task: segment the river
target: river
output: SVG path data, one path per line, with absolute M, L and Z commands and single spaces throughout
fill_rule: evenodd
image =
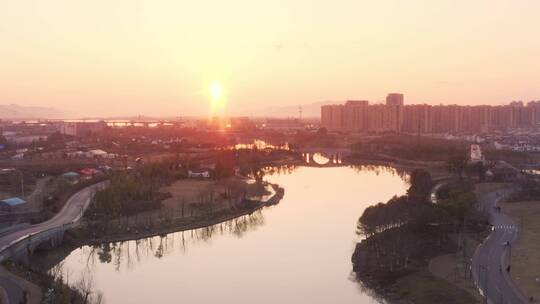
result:
M 355 280 L 350 259 L 358 238 L 355 232 L 357 219 L 368 205 L 386 201 L 394 195 L 404 194 L 408 186 L 402 175 L 392 168 L 376 166 L 356 168 L 344 167 L 322 168 L 298 167 L 291 172 L 266 176 L 267 181 L 278 184 L 285 189 L 285 195 L 278 205 L 267 207 L 251 215 L 211 227 L 189 231 L 173 233 L 166 236 L 106 245 L 99 248 L 83 247 L 72 252 L 61 264 L 61 271 L 71 284 L 75 284 L 83 274 L 93 282 L 92 289 L 102 291 L 106 303 L 271 303 L 379 303 Z

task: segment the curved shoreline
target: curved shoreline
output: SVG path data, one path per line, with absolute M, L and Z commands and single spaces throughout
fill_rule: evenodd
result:
M 153 237 L 173 233 L 191 230 L 204 228 L 216 225 L 242 216 L 249 215 L 265 207 L 277 204 L 282 198 L 284 194 L 284 189 L 275 184 L 270 184 L 274 190 L 273 195 L 264 201 L 258 201 L 255 205 L 248 208 L 243 208 L 235 212 L 235 210 L 228 209 L 221 211 L 215 217 L 199 221 L 198 218 L 193 218 L 194 222 L 182 223 L 176 225 L 173 223 L 167 227 L 149 229 L 152 231 L 141 233 L 140 231 L 135 233 L 121 233 L 103 237 L 91 239 L 74 239 L 72 245 L 79 247 L 82 246 L 86 246 L 97 245 L 107 243 L 130 241 Z
M 150 232 L 125 235 L 120 234 L 111 236 L 92 239 L 88 239 L 75 243 L 76 246 L 97 245 L 107 243 L 130 241 L 173 233 L 209 227 L 215 225 L 247 215 L 251 214 L 265 207 L 276 204 L 281 200 L 284 194 L 284 189 L 275 184 L 270 184 L 274 189 L 274 194 L 265 202 L 260 201 L 252 208 L 240 210 L 240 212 L 229 214 L 222 217 L 214 218 L 201 221 L 197 221 L 183 225 L 178 225 L 175 227 L 167 227 L 154 229 Z M 395 158 L 389 159 L 370 159 L 357 158 L 348 161 L 345 165 L 365 165 L 384 166 L 396 168 L 400 168 L 406 171 L 419 167 L 421 162 L 425 167 L 427 162 L 415 161 L 409 161 Z M 280 165 L 293 165 L 302 166 L 302 163 L 290 160 L 285 162 L 280 163 Z M 221 212 L 229 213 L 232 210 L 228 209 Z

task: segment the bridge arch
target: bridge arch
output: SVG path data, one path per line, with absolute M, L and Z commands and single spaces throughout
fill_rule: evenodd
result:
M 349 149 L 343 149 L 335 148 L 337 149 L 323 148 L 308 148 L 296 150 L 301 154 L 304 166 L 323 167 L 332 167 L 343 166 L 347 164 L 346 159 L 351 153 Z

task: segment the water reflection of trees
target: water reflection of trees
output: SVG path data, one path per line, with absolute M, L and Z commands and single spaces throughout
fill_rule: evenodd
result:
M 97 263 L 113 264 L 115 270 L 126 269 L 132 269 L 135 265 L 148 259 L 163 258 L 175 252 L 186 253 L 193 244 L 210 242 L 215 236 L 230 235 L 240 238 L 248 232 L 256 229 L 264 224 L 263 209 L 259 209 L 251 214 L 243 216 L 218 224 L 202 228 L 173 233 L 131 241 L 108 243 L 92 246 L 86 246 L 80 249 L 83 260 L 86 264 L 86 270 L 92 270 Z M 404 180 L 408 180 L 408 172 L 402 169 L 381 165 L 351 165 L 350 167 L 358 173 L 365 172 L 373 172 L 377 175 L 387 174 L 396 175 Z M 290 175 L 300 167 L 288 164 L 263 168 L 265 175 Z
M 374 172 L 378 176 L 381 174 L 391 174 L 392 176 L 396 176 L 400 177 L 403 181 L 409 182 L 409 172 L 402 168 L 383 165 L 374 165 L 367 164 L 365 165 L 350 165 L 349 167 L 353 169 L 355 172 L 359 173 L 367 171 L 368 172 Z
M 122 268 L 131 269 L 136 264 L 146 259 L 153 258 L 162 258 L 175 252 L 185 253 L 191 245 L 201 242 L 207 243 L 214 237 L 222 235 L 231 235 L 240 238 L 248 232 L 256 229 L 264 224 L 264 217 L 261 210 L 257 210 L 251 214 L 243 216 L 215 225 L 202 228 L 168 234 L 161 236 L 152 237 L 131 241 L 108 243 L 92 246 L 86 246 L 81 249 L 83 257 L 86 262 L 87 269 L 92 269 L 96 263 L 112 263 L 116 271 Z
M 408 182 L 409 176 L 408 171 L 402 168 L 398 167 L 394 167 L 386 165 L 376 164 L 356 164 L 348 166 L 351 168 L 357 173 L 368 172 L 374 172 L 377 176 L 381 174 L 390 174 L 393 176 L 399 176 L 403 180 Z M 277 166 L 272 166 L 264 167 L 263 170 L 265 175 L 286 175 L 294 173 L 300 166 L 293 164 L 284 164 Z
M 284 164 L 282 165 L 277 165 L 265 167 L 263 169 L 264 175 L 271 175 L 269 176 L 276 175 L 287 175 L 291 174 L 295 171 L 296 171 L 298 167 L 297 165 L 289 164 Z

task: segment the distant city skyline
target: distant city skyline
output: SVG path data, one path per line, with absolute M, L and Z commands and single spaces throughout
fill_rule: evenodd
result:
M 405 102 L 404 95 L 400 93 L 390 93 L 386 96 L 386 100 L 378 100 L 372 101 L 365 99 L 350 99 L 335 101 L 325 101 L 299 105 L 271 106 L 254 111 L 248 112 L 232 113 L 216 116 L 237 117 L 249 117 L 304 118 L 308 119 L 320 118 L 321 114 L 321 107 L 327 105 L 335 105 L 356 102 L 364 102 L 373 105 L 383 105 L 430 106 L 506 106 L 513 103 L 522 103 L 526 105 L 529 103 L 539 103 L 540 99 L 527 101 L 519 100 L 512 100 L 503 104 L 495 105 L 479 104 L 481 105 L 467 104 L 463 105 L 455 104 L 445 104 L 441 103 L 437 104 L 423 103 Z M 101 115 L 89 113 L 79 113 L 71 111 L 62 110 L 53 107 L 31 106 L 24 106 L 17 104 L 0 104 L 0 119 L 30 119 L 34 118 L 67 119 L 111 119 L 141 117 L 152 117 L 175 118 L 183 117 L 198 118 L 208 117 L 208 113 L 198 114 L 191 114 L 183 112 L 162 114 L 142 113 L 135 113 L 127 111 L 116 114 L 107 114 Z M 538 114 L 540 122 L 540 108 Z M 397 96 L 397 105 L 395 99 Z
M 529 101 L 540 98 L 540 60 L 540 41 L 535 39 L 540 23 L 537 13 L 540 9 L 539 1 L 431 1 L 421 0 L 399 1 L 352 1 L 316 2 L 304 0 L 278 1 L 261 4 L 246 0 L 218 1 L 129 0 L 84 2 L 64 0 L 5 2 L 0 13 L 0 34 L 2 41 L 0 52 L 0 104 L 52 107 L 77 116 L 158 115 L 208 115 L 211 111 L 212 88 L 219 88 L 221 104 L 218 108 L 223 115 L 256 115 L 268 108 L 361 98 L 373 101 L 383 100 L 387 92 L 403 92 L 411 103 L 474 105 L 482 104 L 499 105 L 515 100 Z
M 486 133 L 494 131 L 510 131 L 518 129 L 537 130 L 540 122 L 540 101 L 513 101 L 505 105 L 446 105 L 408 104 L 404 102 L 404 95 L 400 93 L 389 93 L 384 104 L 370 104 L 368 100 L 349 100 L 343 104 L 321 105 L 321 126 L 331 131 L 382 133 L 390 132 L 395 133 L 414 133 L 418 134 L 435 133 Z

